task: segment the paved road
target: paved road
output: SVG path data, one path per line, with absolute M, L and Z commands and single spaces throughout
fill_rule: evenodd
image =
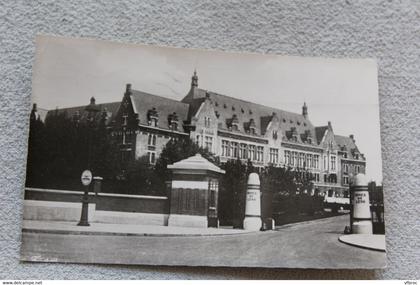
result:
M 348 215 L 281 227 L 278 231 L 240 234 L 241 235 L 195 237 L 163 237 L 141 236 L 113 236 L 71 235 L 40 233 L 23 233 L 22 260 L 31 261 L 52 261 L 82 263 L 146 264 L 151 264 L 208 266 L 289 267 L 318 268 L 375 268 L 385 266 L 385 253 L 356 248 L 339 242 L 337 237 L 342 234 L 344 226 L 348 221 Z

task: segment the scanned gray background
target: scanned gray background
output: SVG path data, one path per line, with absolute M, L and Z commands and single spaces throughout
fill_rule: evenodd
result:
M 420 1 L 311 1 L 196 1 L 75 1 L 4 1 L 0 3 L 0 172 L 0 279 L 91 279 L 95 278 L 120 279 L 221 279 L 253 278 L 270 279 L 299 278 L 379 278 L 418 279 L 420 259 L 419 233 L 420 143 Z M 99 38 L 125 42 L 154 44 L 186 47 L 312 56 L 349 57 L 373 57 L 378 59 L 384 178 L 386 193 L 386 217 L 388 260 L 388 269 L 379 271 L 252 269 L 79 265 L 65 264 L 19 263 L 21 217 L 31 90 L 31 79 L 34 50 L 34 37 L 38 33 Z

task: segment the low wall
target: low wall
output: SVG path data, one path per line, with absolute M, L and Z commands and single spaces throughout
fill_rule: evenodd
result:
M 110 211 L 114 211 L 142 213 L 150 213 L 169 214 L 169 207 L 168 198 L 163 196 L 156 196 L 134 195 L 113 194 L 107 193 L 99 193 L 95 199 L 97 206 L 97 210 Z
M 76 222 L 80 220 L 81 214 L 81 203 L 67 202 L 48 201 L 30 200 L 25 200 L 24 203 L 23 215 L 23 219 L 28 220 L 34 220 L 57 221 L 69 221 Z M 95 204 L 89 204 L 88 210 L 88 214 L 90 219 L 95 219 Z
M 168 225 L 169 206 L 167 197 L 157 196 L 131 195 L 100 193 L 96 196 L 90 192 L 89 215 L 89 221 L 101 223 L 121 224 Z M 81 210 L 81 199 L 84 193 L 80 191 L 70 191 L 30 188 L 25 188 L 24 215 L 24 219 L 31 220 L 69 221 L 73 222 L 80 220 Z

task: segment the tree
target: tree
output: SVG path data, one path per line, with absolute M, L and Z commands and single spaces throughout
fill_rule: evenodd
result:
M 158 176 L 161 177 L 161 182 L 169 181 L 171 178 L 171 172 L 167 169 L 167 165 L 172 164 L 183 159 L 193 156 L 198 153 L 202 155 L 204 158 L 217 165 L 219 164 L 218 159 L 207 148 L 203 148 L 193 141 L 189 138 L 185 138 L 173 139 L 169 140 L 163 149 L 157 161 L 155 166 L 155 170 Z
M 46 178 L 45 168 L 47 163 L 46 156 L 46 132 L 44 123 L 38 118 L 33 120 L 31 118 L 30 126 L 28 144 L 27 166 L 26 181 L 26 185 L 33 187 L 44 187 L 44 182 Z
M 31 120 L 28 153 L 27 181 L 26 186 L 33 187 L 54 188 L 59 189 L 80 190 L 80 175 L 83 170 L 88 168 L 91 169 L 95 176 L 99 175 L 107 179 L 111 178 L 116 167 L 113 162 L 115 154 L 113 143 L 105 126 L 101 126 L 95 123 L 89 126 L 85 120 L 74 120 L 68 117 L 66 112 L 60 113 L 57 112 L 49 114 L 46 119 L 45 124 L 38 120 Z
M 250 160 L 245 164 L 239 158 L 235 160 L 228 160 L 222 167 L 226 172 L 221 181 L 219 192 L 219 216 L 223 224 L 231 224 L 236 228 L 242 228 L 245 211 L 245 205 L 247 181 L 249 174 L 255 170 Z

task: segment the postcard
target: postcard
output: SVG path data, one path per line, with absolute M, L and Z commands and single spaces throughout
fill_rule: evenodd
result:
M 385 268 L 386 262 L 377 64 L 373 59 L 316 58 L 175 48 L 51 36 L 37 36 L 33 77 L 32 106 L 28 119 L 30 123 L 22 234 L 21 260 L 35 262 L 242 267 L 300 268 Z

